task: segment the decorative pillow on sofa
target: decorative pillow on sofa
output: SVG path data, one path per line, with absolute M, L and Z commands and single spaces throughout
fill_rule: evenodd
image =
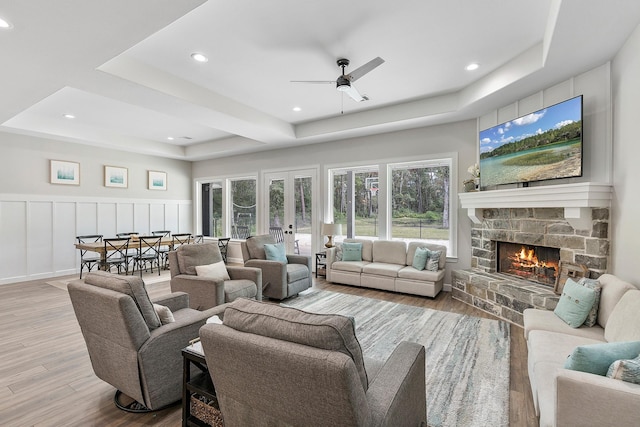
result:
M 343 261 L 362 261 L 362 243 L 354 243 L 346 242 L 342 244 L 343 251 L 342 258 Z
M 613 379 L 616 379 L 636 384 L 640 384 L 640 355 L 634 359 L 618 360 L 611 364 L 607 372 L 606 376 Z
M 607 374 L 609 368 L 615 361 L 623 359 L 632 359 L 636 357 L 640 354 L 640 341 L 628 341 L 624 342 L 615 342 L 603 343 L 580 346 L 576 347 L 566 361 L 563 368 L 568 369 L 581 371 L 603 376 Z
M 556 307 L 554 313 L 570 326 L 574 328 L 580 327 L 585 321 L 594 304 L 595 298 L 595 291 L 584 286 L 579 285 L 568 277 L 565 283 L 562 294 Z
M 417 247 L 415 251 L 414 259 L 413 260 L 412 267 L 420 271 L 425 269 L 430 252 L 428 248 L 421 247 Z
M 265 255 L 267 260 L 282 262 L 286 264 L 288 260 L 286 256 L 284 243 L 277 243 L 275 244 L 264 244 Z
M 595 298 L 594 303 L 585 320 L 584 325 L 588 327 L 593 327 L 597 322 L 598 315 L 598 311 L 600 300 L 601 292 L 602 288 L 598 280 L 582 277 L 578 282 L 578 284 L 594 290 L 595 292 Z
M 158 315 L 162 325 L 175 322 L 175 319 L 170 309 L 166 306 L 154 303 L 153 306 L 156 313 Z
M 230 277 L 223 261 L 215 263 L 206 265 L 195 266 L 197 276 L 200 276 L 210 278 L 217 281 L 221 281 L 230 280 Z
M 441 255 L 442 257 L 442 252 L 440 251 L 429 251 L 429 255 L 426 264 L 426 270 L 430 271 L 437 272 L 439 268 L 439 263 Z

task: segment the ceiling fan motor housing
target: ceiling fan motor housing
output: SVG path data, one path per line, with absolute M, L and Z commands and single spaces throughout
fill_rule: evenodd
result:
M 345 91 L 349 89 L 351 85 L 350 81 L 347 77 L 343 76 L 338 77 L 336 81 L 336 86 L 337 90 L 341 91 Z

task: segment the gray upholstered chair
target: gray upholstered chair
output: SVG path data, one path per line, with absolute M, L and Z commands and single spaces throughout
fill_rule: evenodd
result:
M 217 243 L 206 243 L 194 245 L 182 245 L 175 251 L 169 252 L 169 263 L 171 275 L 170 285 L 173 292 L 185 292 L 189 294 L 190 307 L 199 310 L 203 310 L 232 301 L 240 297 L 262 299 L 262 271 L 257 268 L 249 268 L 241 266 L 225 266 L 224 261 Z M 227 272 L 228 278 L 218 275 L 199 275 L 197 270 L 214 264 Z
M 287 263 L 271 260 L 267 260 L 264 248 L 264 244 L 276 244 L 276 239 L 272 236 L 268 234 L 266 235 L 252 236 L 241 242 L 241 246 L 245 267 L 256 267 L 262 269 L 263 295 L 271 298 L 281 300 L 296 295 L 300 292 L 312 286 L 311 263 L 311 257 L 300 255 L 286 255 Z
M 188 345 L 190 340 L 198 337 L 199 329 L 210 316 L 222 315 L 225 305 L 202 312 L 188 308 L 188 295 L 184 293 L 173 293 L 151 301 L 141 278 L 137 276 L 123 276 L 100 271 L 87 274 L 84 279 L 71 282 L 68 286 L 69 295 L 88 350 L 94 372 L 97 376 L 117 389 L 114 401 L 119 408 L 136 412 L 160 409 L 179 400 L 182 392 L 182 359 L 181 350 Z M 123 393 L 144 407 L 127 407 L 119 400 Z M 159 309 L 160 317 L 154 308 L 154 303 L 169 308 L 170 314 L 165 308 Z
M 215 387 L 225 426 L 376 426 L 419 427 L 426 420 L 425 349 L 421 344 L 401 342 L 385 362 L 365 359 L 356 337 L 353 320 L 346 316 L 313 314 L 291 308 L 243 299 L 239 299 L 226 307 L 223 324 L 207 324 L 199 330 L 209 371 Z

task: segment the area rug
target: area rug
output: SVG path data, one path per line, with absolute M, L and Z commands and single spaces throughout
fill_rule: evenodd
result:
M 385 361 L 400 341 L 412 341 L 424 345 L 426 350 L 426 392 L 428 424 L 433 427 L 458 426 L 509 426 L 510 325 L 506 322 L 428 309 L 327 291 L 311 291 L 282 304 L 317 313 L 334 313 L 353 316 L 356 322 L 356 332 L 365 356 Z

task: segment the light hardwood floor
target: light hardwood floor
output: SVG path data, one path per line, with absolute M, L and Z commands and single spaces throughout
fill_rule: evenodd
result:
M 48 279 L 0 286 L 0 324 L 4 325 L 0 332 L 0 426 L 169 426 L 176 427 L 181 425 L 180 404 L 152 414 L 129 414 L 116 409 L 112 401 L 115 390 L 93 374 L 86 348 L 73 311 L 68 294 L 65 289 L 47 284 Z M 511 335 L 510 425 L 526 427 L 538 425 L 534 412 L 527 371 L 527 358 L 526 345 L 521 328 L 512 325 Z M 444 292 L 434 299 L 331 284 L 321 278 L 314 280 L 314 288 L 357 295 L 405 304 L 481 317 L 492 318 L 490 315 L 452 299 L 450 293 Z M 170 292 L 168 281 L 147 285 L 151 298 Z M 74 278 L 67 277 L 49 280 L 66 280 Z

